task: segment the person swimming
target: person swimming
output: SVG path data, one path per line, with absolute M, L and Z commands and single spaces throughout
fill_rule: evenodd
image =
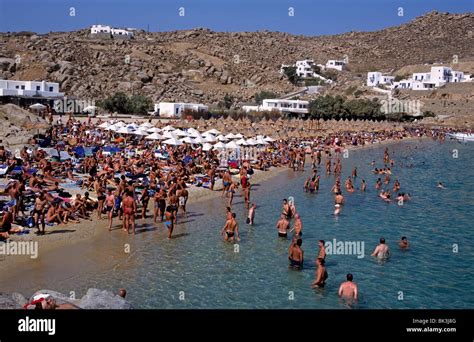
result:
M 409 248 L 409 244 L 407 238 L 408 237 L 402 236 L 400 241 L 399 243 L 399 247 L 402 249 L 407 249 Z
M 386 245 L 385 240 L 382 236 L 379 241 L 380 242 L 379 245 L 377 245 L 374 251 L 371 255 L 380 259 L 384 259 L 388 258 L 390 254 L 389 247 Z
M 438 188 L 442 189 L 446 189 L 442 182 L 438 182 L 437 187 Z

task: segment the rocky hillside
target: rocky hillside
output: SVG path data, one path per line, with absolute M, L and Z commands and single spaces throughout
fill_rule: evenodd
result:
M 239 102 L 249 101 L 256 92 L 266 89 L 279 93 L 286 93 L 296 89 L 279 72 L 279 65 L 291 63 L 298 59 L 311 58 L 322 64 L 328 59 L 338 59 L 347 56 L 350 70 L 341 75 L 341 79 L 364 78 L 363 73 L 369 70 L 396 70 L 406 65 L 436 62 L 451 63 L 455 54 L 461 61 L 474 59 L 473 39 L 474 25 L 474 14 L 451 14 L 432 12 L 403 25 L 373 32 L 352 32 L 340 35 L 324 36 L 299 36 L 276 32 L 245 32 L 231 33 L 215 32 L 205 29 L 154 33 L 138 32 L 132 41 L 89 38 L 88 30 L 40 35 L 25 32 L 0 34 L 0 78 L 11 79 L 37 80 L 46 79 L 60 82 L 62 91 L 80 98 L 97 100 L 120 90 L 130 93 L 148 95 L 154 100 L 169 100 L 194 101 L 215 104 L 228 92 Z

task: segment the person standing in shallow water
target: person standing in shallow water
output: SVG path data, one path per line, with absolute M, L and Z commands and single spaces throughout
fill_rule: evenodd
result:
M 289 262 L 289 267 L 295 269 L 301 269 L 303 265 L 304 256 L 304 252 L 301 248 L 302 243 L 302 239 L 298 238 L 294 238 L 291 243 L 289 248 L 288 255 Z
M 171 205 L 169 205 L 166 207 L 165 216 L 165 220 L 164 224 L 168 231 L 168 239 L 170 239 L 172 238 L 172 234 L 174 227 L 174 207 L 173 209 Z
M 343 298 L 357 300 L 358 298 L 358 289 L 357 285 L 353 282 L 353 275 L 349 273 L 349 274 L 346 275 L 346 281 L 341 284 L 339 288 L 338 295 Z
M 371 255 L 380 259 L 388 258 L 390 254 L 388 246 L 385 244 L 385 240 L 384 238 L 380 238 L 380 242 L 377 246 L 374 251 Z
M 317 258 L 316 262 L 317 266 L 317 269 L 315 279 L 312 284 L 313 289 L 314 288 L 323 288 L 328 277 L 328 274 L 325 265 L 325 260 L 322 258 Z

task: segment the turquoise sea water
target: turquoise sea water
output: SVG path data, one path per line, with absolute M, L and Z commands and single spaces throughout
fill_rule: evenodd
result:
M 303 183 L 310 173 L 309 164 L 304 174 L 287 171 L 255 187 L 251 199 L 258 204 L 255 227 L 245 225 L 246 214 L 241 196 L 235 199 L 234 207 L 240 227 L 242 240 L 237 247 L 222 241 L 219 231 L 224 223 L 225 205 L 220 198 L 189 206 L 192 214 L 175 229 L 175 239 L 167 241 L 161 224 L 156 230 L 152 224 L 143 226 L 139 235 L 130 238 L 119 233 L 103 234 L 92 241 L 70 249 L 70 257 L 73 261 L 65 261 L 62 267 L 57 266 L 57 276 L 45 279 L 39 274 L 32 275 L 30 287 L 49 288 L 68 293 L 74 290 L 80 297 L 90 286 L 115 290 L 125 286 L 130 301 L 139 308 L 346 308 L 336 295 L 339 285 L 350 271 L 359 287 L 360 299 L 354 308 L 474 308 L 474 292 L 470 284 L 474 278 L 473 196 L 474 186 L 474 144 L 465 145 L 450 141 L 443 143 L 424 140 L 387 145 L 395 162 L 390 189 L 396 177 L 401 181 L 401 191 L 409 192 L 413 198 L 402 206 L 380 200 L 374 187 L 377 176 L 371 173 L 370 161 L 376 160 L 378 167 L 382 166 L 383 146 L 351 151 L 347 159 L 342 159 L 343 171 L 342 184 L 350 173 L 353 166 L 357 166 L 359 176 L 355 183 L 358 188 L 363 177 L 368 184 L 366 193 L 345 194 L 346 202 L 339 217 L 334 216 L 333 196 L 330 192 L 335 177 L 324 175 L 324 159 L 321 165 L 321 184 L 318 194 L 303 193 Z M 303 222 L 303 248 L 306 253 L 303 271 L 288 270 L 287 250 L 290 241 L 278 238 L 275 224 L 280 212 L 282 199 L 292 195 Z M 365 257 L 360 259 L 353 255 L 328 255 L 326 264 L 329 277 L 324 290 L 314 290 L 310 287 L 315 271 L 315 260 L 318 239 L 365 242 Z M 369 256 L 382 235 L 393 252 L 388 261 L 382 263 Z M 399 250 L 397 243 L 402 235 L 407 236 L 412 247 L 406 251 Z M 447 186 L 444 190 L 436 188 L 438 180 Z M 400 163 L 414 165 L 410 168 L 400 167 Z M 131 253 L 123 253 L 128 244 Z

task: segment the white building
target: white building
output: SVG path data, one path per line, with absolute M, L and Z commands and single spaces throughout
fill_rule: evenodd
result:
M 368 72 L 367 79 L 367 86 L 375 87 L 379 85 L 392 85 L 394 81 L 394 76 L 385 75 L 380 72 Z
M 154 111 L 159 114 L 160 117 L 177 118 L 181 117 L 182 112 L 187 109 L 188 110 L 192 110 L 198 112 L 208 112 L 208 106 L 202 104 L 190 103 L 179 103 L 165 102 L 161 102 L 154 105 Z
M 0 80 L 0 96 L 25 96 L 58 97 L 63 97 L 64 93 L 59 92 L 59 83 L 50 82 L 42 81 L 27 81 L 5 80 Z
M 308 78 L 315 77 L 315 73 L 313 69 L 314 64 L 314 60 L 299 60 L 301 61 L 296 61 L 296 72 L 298 76 L 304 78 Z
M 111 26 L 105 25 L 92 25 L 91 30 L 91 35 L 105 36 L 109 36 L 111 35 L 114 37 L 132 38 L 133 36 L 133 32 L 129 30 L 120 29 L 112 28 Z
M 301 60 L 296 62 L 294 65 L 290 65 L 282 64 L 280 69 L 280 73 L 284 74 L 286 68 L 291 67 L 291 66 L 296 67 L 296 72 L 297 76 L 304 79 L 307 78 L 318 78 L 329 84 L 333 83 L 333 81 L 316 73 L 313 68 L 316 64 L 315 64 L 314 60 Z M 322 71 L 326 68 L 319 64 L 317 64 L 321 69 Z
M 470 75 L 466 75 L 460 71 L 454 71 L 451 67 L 439 66 L 434 66 L 436 67 L 431 67 L 431 71 L 427 73 L 414 73 L 411 78 L 397 82 L 394 82 L 392 88 L 404 89 L 421 90 L 428 90 L 436 88 L 443 86 L 448 83 L 470 82 L 471 80 Z
M 346 68 L 346 62 L 343 60 L 328 60 L 325 66 L 326 69 L 335 69 L 341 71 Z
M 112 28 L 110 26 L 106 25 L 92 25 L 91 30 L 91 34 L 102 34 L 100 33 L 107 34 L 111 34 L 111 32 Z
M 299 100 L 272 99 L 266 99 L 262 101 L 262 105 L 256 106 L 243 106 L 242 108 L 245 112 L 256 111 L 279 111 L 283 113 L 289 113 L 306 114 L 308 113 L 309 101 Z

